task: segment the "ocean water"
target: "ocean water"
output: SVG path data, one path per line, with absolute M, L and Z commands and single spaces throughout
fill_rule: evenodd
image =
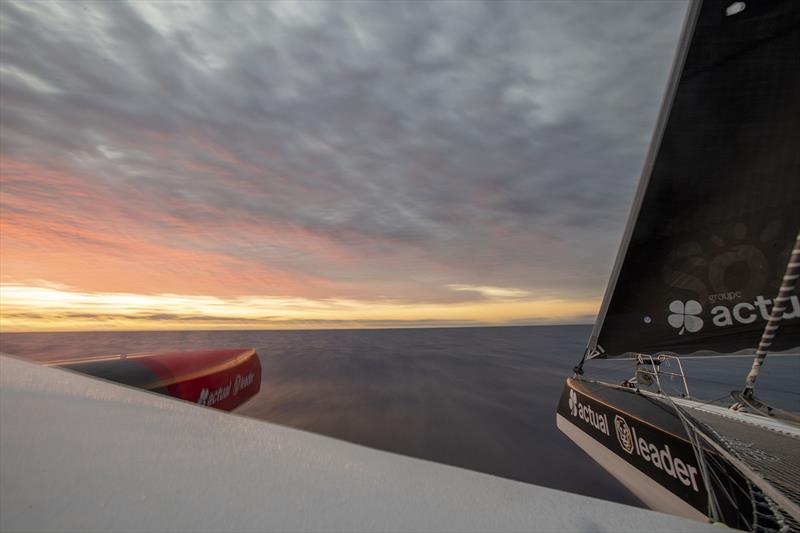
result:
M 633 505 L 642 504 L 556 429 L 555 411 L 565 380 L 582 352 L 590 332 L 590 326 L 537 326 L 529 327 L 377 330 L 160 332 L 0 334 L 0 351 L 41 361 L 71 356 L 228 347 L 257 347 L 263 369 L 262 390 L 239 414 L 376 448 L 522 481 Z M 741 386 L 750 362 L 748 358 L 724 360 L 697 359 L 686 363 L 693 395 L 709 399 L 720 397 Z M 787 408 L 798 410 L 800 399 L 797 385 L 800 357 L 770 358 L 759 381 L 763 396 Z M 592 365 L 596 372 L 612 380 L 627 377 L 633 372 L 630 361 L 600 361 Z

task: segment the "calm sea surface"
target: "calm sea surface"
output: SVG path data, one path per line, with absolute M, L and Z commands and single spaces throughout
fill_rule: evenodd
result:
M 377 448 L 523 481 L 638 506 L 640 502 L 560 433 L 555 426 L 555 410 L 564 382 L 583 350 L 591 328 L 587 326 L 540 326 L 530 327 L 381 330 L 55 333 L 0 335 L 0 351 L 39 360 L 76 356 L 222 347 L 256 347 L 264 369 L 261 393 L 240 414 Z M 685 364 L 693 396 L 716 399 L 741 386 L 750 362 L 748 358 L 691 360 Z M 800 408 L 800 357 L 775 357 L 767 361 L 759 381 L 760 396 L 792 410 Z M 627 361 L 601 361 L 592 366 L 598 373 L 613 379 L 630 376 L 633 367 Z

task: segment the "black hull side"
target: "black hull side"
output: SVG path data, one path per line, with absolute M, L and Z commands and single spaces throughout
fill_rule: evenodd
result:
M 699 520 L 708 520 L 709 501 L 707 489 L 696 454 L 677 415 L 668 403 L 632 390 L 590 381 L 567 379 L 558 407 L 557 424 L 563 432 L 652 509 Z M 751 529 L 752 502 L 742 489 L 750 486 L 734 466 L 714 452 L 706 448 L 704 456 L 713 478 L 719 481 L 711 486 L 719 506 L 721 521 L 732 527 L 743 529 Z

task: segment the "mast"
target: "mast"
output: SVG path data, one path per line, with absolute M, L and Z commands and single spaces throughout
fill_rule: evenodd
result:
M 747 376 L 745 386 L 742 392 L 743 398 L 752 399 L 753 395 L 754 385 L 767 354 L 767 350 L 771 344 L 777 332 L 791 294 L 796 290 L 797 281 L 800 276 L 800 233 L 798 233 L 777 297 L 774 299 L 771 313 L 761 337 L 751 369 Z

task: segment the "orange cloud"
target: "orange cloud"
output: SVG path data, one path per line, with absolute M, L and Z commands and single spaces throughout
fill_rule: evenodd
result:
M 326 241 L 299 228 L 283 231 L 231 215 L 226 219 L 227 227 L 204 228 L 201 235 L 191 224 L 161 211 L 155 217 L 156 221 L 169 225 L 174 242 L 165 242 L 152 226 L 153 219 L 146 212 L 136 213 L 137 199 L 134 192 L 124 198 L 126 203 L 116 200 L 94 181 L 73 173 L 39 166 L 3 157 L 0 161 L 0 198 L 2 202 L 0 267 L 3 281 L 44 279 L 91 291 L 116 291 L 150 293 L 174 291 L 189 294 L 205 293 L 231 295 L 254 291 L 275 294 L 311 295 L 324 289 L 326 282 L 303 274 L 286 272 L 255 261 L 250 261 L 213 249 L 202 249 L 197 242 L 231 239 L 247 234 L 270 235 L 271 242 L 303 243 L 329 258 L 347 259 Z

